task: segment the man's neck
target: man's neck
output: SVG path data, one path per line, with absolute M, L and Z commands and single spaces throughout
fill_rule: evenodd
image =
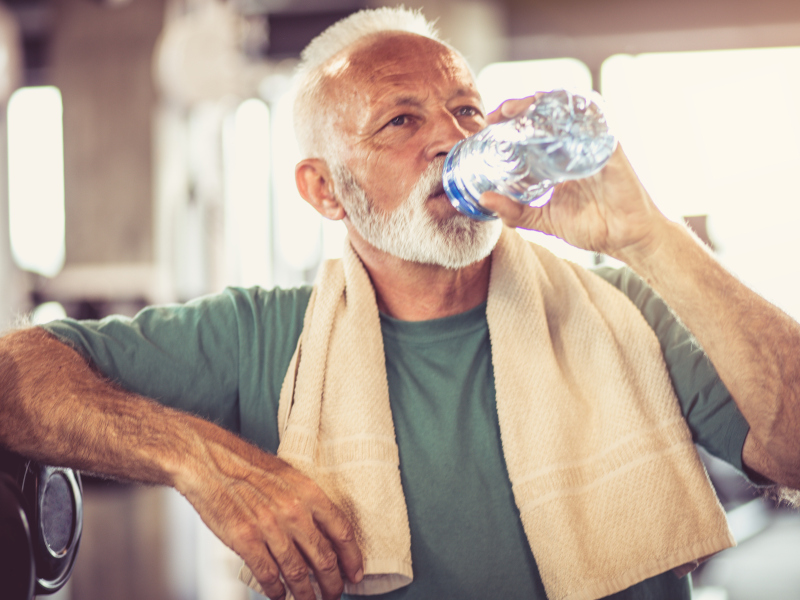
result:
M 375 291 L 379 310 L 387 315 L 401 320 L 418 321 L 440 318 L 461 313 L 477 306 L 487 300 L 491 256 L 461 269 L 449 269 L 439 266 L 408 262 L 355 242 L 354 247 L 370 276 Z

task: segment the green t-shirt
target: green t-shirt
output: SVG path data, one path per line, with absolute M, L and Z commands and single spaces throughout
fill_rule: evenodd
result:
M 408 508 L 415 579 L 410 586 L 375 598 L 393 599 L 490 598 L 547 599 L 515 505 L 500 442 L 485 304 L 462 314 L 426 322 L 405 322 L 381 315 L 391 406 L 400 454 L 401 477 Z M 276 418 L 280 387 L 298 339 L 311 287 L 290 290 L 232 289 L 188 303 L 143 309 L 135 318 L 112 317 L 99 321 L 64 320 L 46 325 L 46 329 L 78 349 L 106 375 L 128 389 L 211 420 L 273 453 L 279 445 Z M 683 411 L 696 442 L 742 471 L 741 453 L 748 426 L 702 350 L 656 294 L 628 269 L 602 269 L 595 271 L 630 297 L 657 334 Z M 689 578 L 679 579 L 667 572 L 610 597 L 618 599 L 678 599 L 691 597 Z

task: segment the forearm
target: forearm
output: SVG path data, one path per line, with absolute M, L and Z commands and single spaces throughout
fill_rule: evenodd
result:
M 114 477 L 145 482 L 172 485 L 182 464 L 193 454 L 200 420 L 162 406 L 155 402 L 120 389 L 94 372 L 79 354 L 40 329 L 34 328 L 13 333 L 0 340 L 0 443 L 18 453 L 49 464 L 62 465 Z
M 751 460 L 749 466 L 776 482 L 796 488 L 800 487 L 800 389 L 800 325 L 786 314 L 750 290 L 722 267 L 694 238 L 683 226 L 663 220 L 650 246 L 636 249 L 620 256 L 658 292 L 697 339 L 709 357 L 751 428 L 745 458 Z

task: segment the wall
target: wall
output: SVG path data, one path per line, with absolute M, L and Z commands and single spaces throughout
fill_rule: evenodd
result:
M 507 0 L 507 56 L 509 60 L 573 57 L 583 61 L 589 67 L 597 81 L 601 62 L 612 54 L 762 47 L 791 46 L 800 44 L 800 4 L 793 0 L 728 0 L 652 2 L 648 0 L 605 0 L 601 2 L 586 0 L 566 0 L 556 3 L 540 0 Z
M 136 0 L 116 9 L 86 0 L 61 0 L 53 5 L 56 12 L 50 54 L 49 82 L 61 89 L 64 107 L 66 218 L 66 270 L 87 265 L 150 263 L 153 259 L 152 154 L 152 114 L 156 98 L 151 73 L 151 55 L 163 21 L 165 0 Z

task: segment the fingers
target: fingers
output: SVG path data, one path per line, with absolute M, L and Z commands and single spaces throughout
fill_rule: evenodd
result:
M 524 111 L 535 101 L 541 96 L 541 93 L 537 93 L 524 98 L 506 100 L 494 111 L 487 115 L 487 124 L 492 124 L 510 119 L 516 117 Z
M 357 543 L 354 529 L 346 517 L 332 502 L 328 501 L 329 505 L 326 510 L 319 510 L 315 513 L 314 517 L 319 527 L 325 534 L 339 560 L 339 565 L 342 571 L 352 583 L 359 583 L 363 578 L 363 558 L 359 547 Z
M 316 597 L 308 574 L 314 569 L 309 567 L 308 562 L 314 563 L 302 555 L 296 544 L 297 540 L 293 541 L 284 537 L 279 544 L 274 543 L 270 544 L 270 550 L 283 576 L 284 582 L 298 600 L 315 600 Z M 329 600 L 339 597 L 343 588 L 343 584 L 335 595 L 323 592 L 323 600 Z
M 533 95 L 522 99 L 513 99 L 505 101 L 499 108 L 501 115 L 506 118 L 511 118 L 515 117 L 523 112 L 531 105 L 535 98 Z
M 264 544 L 259 540 L 254 538 L 247 541 L 232 544 L 232 548 L 244 561 L 261 587 L 264 595 L 273 600 L 282 600 L 286 595 L 286 591 L 281 579 L 280 569 Z
M 282 600 L 286 595 L 287 586 L 298 600 L 315 600 L 316 596 L 308 576 L 310 570 L 305 560 L 292 539 L 271 512 L 260 513 L 256 523 L 241 524 L 232 532 L 233 542 L 230 547 L 244 560 L 265 593 L 272 600 Z
M 487 115 L 487 124 L 491 125 L 495 123 L 507 120 L 516 116 L 525 110 L 530 105 L 533 100 L 533 96 L 528 98 L 518 99 L 512 99 L 504 101 L 498 108 Z
M 298 600 L 313 600 L 317 597 L 308 574 L 314 572 L 324 600 L 333 600 L 340 597 L 344 586 L 338 567 L 337 557 L 330 544 L 316 529 L 309 516 L 304 523 L 280 527 L 275 519 L 262 516 L 260 533 L 248 537 L 248 542 L 244 550 L 240 549 L 239 554 L 244 559 L 266 594 L 272 600 L 285 598 L 287 587 Z
M 329 540 L 317 529 L 315 524 L 309 520 L 309 525 L 295 534 L 295 541 L 305 558 L 305 573 L 297 572 L 298 578 L 303 577 L 307 582 L 309 572 L 313 572 L 320 589 L 323 600 L 330 600 L 339 598 L 344 588 L 344 581 L 339 566 L 339 560 Z M 293 590 L 293 581 L 301 582 L 292 577 L 290 582 L 290 578 L 285 571 L 283 575 Z
M 527 206 L 503 195 L 489 191 L 482 194 L 479 200 L 481 206 L 497 214 L 507 227 L 517 227 L 551 233 L 546 227 L 544 220 L 544 211 L 540 208 Z
M 291 480 L 296 494 L 296 501 L 283 506 L 278 517 L 305 557 L 317 580 L 324 599 L 338 598 L 343 588 L 343 575 L 353 582 L 358 584 L 363 578 L 363 559 L 357 543 L 354 529 L 345 515 L 328 497 L 316 483 L 289 467 L 284 476 Z
M 263 536 L 286 585 L 299 600 L 315 598 L 308 575 L 313 573 L 324 600 L 334 600 L 340 597 L 344 588 L 343 576 L 354 582 L 359 582 L 363 577 L 362 556 L 355 539 L 355 532 L 345 516 L 314 483 L 309 480 L 297 486 L 298 495 L 295 500 L 280 504 L 278 508 L 261 519 L 264 526 Z

